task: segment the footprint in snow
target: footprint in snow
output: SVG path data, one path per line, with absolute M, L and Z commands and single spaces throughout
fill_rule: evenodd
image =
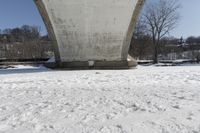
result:
M 180 106 L 178 105 L 173 105 L 172 107 L 176 109 L 180 109 Z

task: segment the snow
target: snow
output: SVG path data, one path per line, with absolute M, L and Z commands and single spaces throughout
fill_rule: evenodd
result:
M 42 67 L 26 67 L 20 66 L 21 69 L 16 69 L 0 70 L 0 133 L 89 133 L 200 133 L 200 66 L 183 66 L 163 67 L 147 66 L 149 67 L 140 66 L 136 69 L 126 70 L 97 70 L 75 71 L 50 70 Z

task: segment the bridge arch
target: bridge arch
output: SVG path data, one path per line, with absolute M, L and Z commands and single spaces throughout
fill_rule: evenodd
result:
M 88 68 L 92 67 L 97 68 L 128 68 L 130 64 L 127 62 L 128 51 L 136 22 L 138 16 L 141 8 L 143 4 L 144 0 L 125 0 L 121 1 L 115 0 L 72 0 L 34 0 L 38 8 L 46 26 L 51 39 L 54 45 L 55 51 L 55 55 L 56 63 L 52 67 L 76 68 Z

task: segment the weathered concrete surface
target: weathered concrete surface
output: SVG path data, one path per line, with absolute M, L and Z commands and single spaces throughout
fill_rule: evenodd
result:
M 35 0 L 39 10 L 43 18 L 49 33 L 53 41 L 55 48 L 55 53 L 56 57 L 57 67 L 90 67 L 92 66 L 101 68 L 106 67 L 106 68 L 113 67 L 124 68 L 128 67 L 127 57 L 128 55 L 128 51 L 133 31 L 135 23 L 141 7 L 143 3 L 143 0 Z

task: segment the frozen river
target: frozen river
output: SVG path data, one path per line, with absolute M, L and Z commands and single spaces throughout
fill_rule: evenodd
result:
M 75 71 L 54 71 L 43 68 L 25 67 L 20 66 L 18 69 L 0 70 L 0 133 L 88 133 L 200 133 L 200 66 L 161 67 L 153 67 L 155 66 L 143 67 L 139 66 L 137 69 L 125 70 L 97 70 Z

